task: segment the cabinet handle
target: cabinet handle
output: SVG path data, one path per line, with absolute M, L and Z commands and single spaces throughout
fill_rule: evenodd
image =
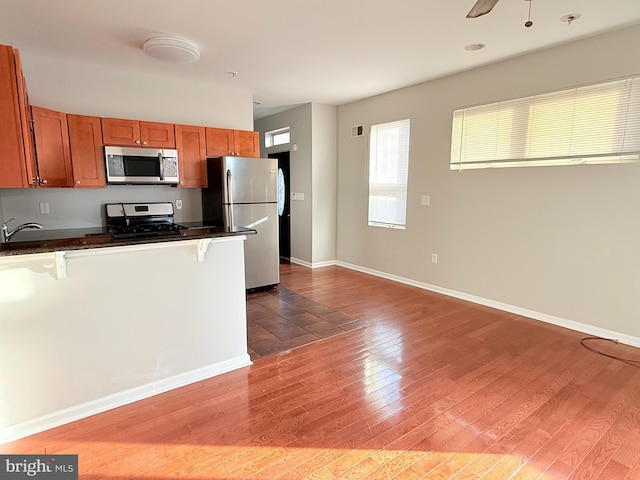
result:
M 79 185 L 81 183 L 80 180 L 76 180 L 75 183 L 77 185 Z
M 139 145 L 140 143 L 141 145 L 141 141 L 140 140 L 136 140 L 135 143 Z
M 45 179 L 44 179 L 39 183 L 43 184 L 47 184 L 47 180 Z
M 143 141 L 142 144 L 143 145 L 147 145 L 148 142 L 147 141 Z

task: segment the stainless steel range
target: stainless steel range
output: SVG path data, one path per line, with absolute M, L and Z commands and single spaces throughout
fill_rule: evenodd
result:
M 106 204 L 106 221 L 108 230 L 113 239 L 142 238 L 150 238 L 166 236 L 177 236 L 185 227 L 174 223 L 174 211 L 172 202 L 157 202 L 153 203 L 116 203 Z

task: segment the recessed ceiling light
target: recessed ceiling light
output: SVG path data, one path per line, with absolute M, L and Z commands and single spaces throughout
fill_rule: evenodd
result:
M 200 59 L 200 53 L 198 47 L 190 41 L 176 37 L 163 35 L 152 37 L 146 40 L 143 45 L 143 50 L 151 57 L 164 61 L 174 63 L 193 63 Z
M 482 49 L 486 47 L 486 45 L 481 43 L 475 43 L 473 44 L 469 44 L 464 47 L 466 51 L 476 51 Z

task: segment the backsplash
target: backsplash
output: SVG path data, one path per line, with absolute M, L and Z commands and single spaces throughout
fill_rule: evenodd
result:
M 48 230 L 55 229 L 93 227 L 104 225 L 104 204 L 118 202 L 164 202 L 171 201 L 174 205 L 176 222 L 202 221 L 201 190 L 197 188 L 184 189 L 166 186 L 144 186 L 124 185 L 93 189 L 47 189 L 43 188 L 33 189 L 0 189 L 0 218 L 5 221 L 13 217 L 17 217 L 17 223 L 34 222 L 40 223 Z M 182 200 L 182 210 L 175 209 L 176 200 Z M 40 212 L 48 209 L 49 213 Z

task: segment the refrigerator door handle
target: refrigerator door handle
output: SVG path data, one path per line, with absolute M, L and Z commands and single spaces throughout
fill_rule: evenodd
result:
M 229 168 L 226 175 L 227 188 L 228 218 L 229 226 L 231 229 L 234 225 L 233 220 L 233 212 L 231 206 L 233 204 L 232 189 L 232 173 Z

